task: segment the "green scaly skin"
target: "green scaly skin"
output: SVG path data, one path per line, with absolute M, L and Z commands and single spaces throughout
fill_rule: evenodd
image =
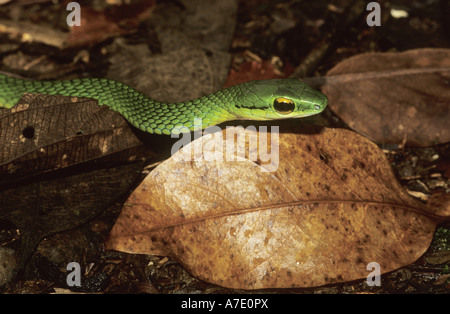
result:
M 325 95 L 296 79 L 281 79 L 253 81 L 230 87 L 209 95 L 193 100 L 177 103 L 168 103 L 158 102 L 122 83 L 113 80 L 93 78 L 58 81 L 42 81 L 24 80 L 0 74 L 0 107 L 9 108 L 13 107 L 25 92 L 68 96 L 87 97 L 96 99 L 100 105 L 105 105 L 121 114 L 134 126 L 145 132 L 169 135 L 192 131 L 200 128 L 204 128 L 224 122 L 238 119 L 255 120 L 267 120 L 304 117 L 320 113 L 324 110 L 327 104 L 327 99 Z M 280 97 L 294 101 L 295 109 L 290 113 L 279 113 L 274 107 L 274 100 Z

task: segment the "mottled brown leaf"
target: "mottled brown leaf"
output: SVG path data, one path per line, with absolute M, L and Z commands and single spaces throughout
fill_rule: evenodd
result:
M 353 280 L 366 277 L 371 272 L 366 269 L 369 262 L 378 262 L 383 273 L 413 262 L 425 252 L 432 238 L 436 223 L 423 205 L 409 196 L 396 181 L 389 164 L 380 149 L 373 143 L 351 131 L 325 128 L 297 134 L 280 134 L 269 141 L 272 149 L 279 147 L 279 163 L 274 155 L 269 163 L 260 153 L 258 158 L 251 157 L 256 147 L 248 146 L 248 157 L 235 160 L 214 161 L 213 154 L 221 155 L 220 146 L 215 145 L 214 138 L 221 138 L 221 132 L 205 136 L 182 149 L 155 169 L 131 195 L 110 234 L 107 248 L 134 253 L 168 255 L 177 260 L 198 278 L 227 287 L 249 289 L 316 286 Z M 247 135 L 254 140 L 262 139 L 261 145 L 267 145 L 268 134 L 248 131 Z M 190 149 L 202 143 L 203 153 Z M 234 147 L 236 151 L 246 145 L 242 143 Z M 226 150 L 227 154 L 234 155 L 234 150 Z
M 450 141 L 450 49 L 431 49 L 427 48 L 402 52 L 361 54 L 345 60 L 337 65 L 327 73 L 327 82 L 323 89 L 324 93 L 328 96 L 330 108 L 353 129 L 379 143 L 401 143 L 405 140 L 409 145 L 427 146 Z M 341 76 L 339 80 L 332 79 L 337 75 Z

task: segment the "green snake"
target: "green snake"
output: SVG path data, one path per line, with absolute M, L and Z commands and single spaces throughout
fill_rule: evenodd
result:
M 47 81 L 25 80 L 0 74 L 0 107 L 7 108 L 13 107 L 25 92 L 32 93 L 42 93 L 48 95 L 57 95 L 95 98 L 100 105 L 106 105 L 111 109 L 118 112 L 131 124 L 144 132 L 169 135 L 193 131 L 197 129 L 202 129 L 228 121 L 241 119 L 252 120 L 267 120 L 304 117 L 320 113 L 327 107 L 327 96 L 296 79 L 276 79 L 252 81 L 236 85 L 196 99 L 183 102 L 174 103 L 158 102 L 148 97 L 129 86 L 120 82 L 108 79 L 90 78 L 82 79 Z

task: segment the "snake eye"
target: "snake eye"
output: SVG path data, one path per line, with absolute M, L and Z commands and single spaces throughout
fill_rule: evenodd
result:
M 280 114 L 286 115 L 291 113 L 294 111 L 295 107 L 295 105 L 293 101 L 289 99 L 281 97 L 280 98 L 276 98 L 273 105 L 275 110 Z

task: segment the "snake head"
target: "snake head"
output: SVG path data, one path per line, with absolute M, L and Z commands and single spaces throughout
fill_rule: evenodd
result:
M 317 114 L 321 112 L 326 108 L 328 100 L 324 94 L 314 89 L 297 79 L 272 79 L 270 80 L 251 81 L 240 85 L 235 100 L 235 108 L 233 114 L 239 119 L 264 120 L 295 118 L 305 117 Z

